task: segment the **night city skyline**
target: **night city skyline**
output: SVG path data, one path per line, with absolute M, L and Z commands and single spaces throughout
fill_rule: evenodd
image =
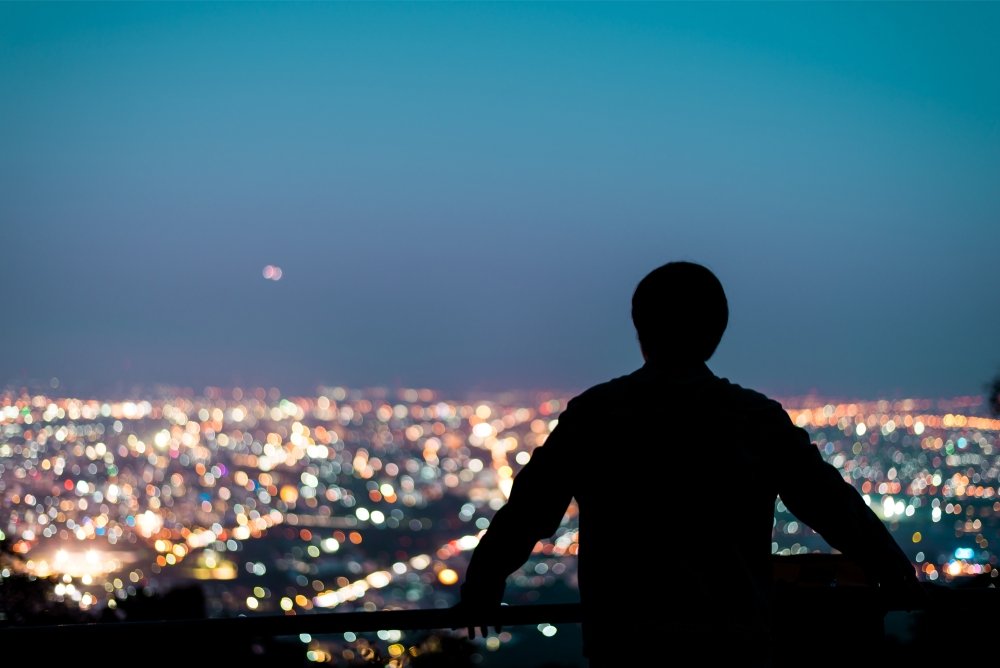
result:
M 0 386 L 59 378 L 69 396 L 100 396 L 136 385 L 265 386 L 302 393 L 323 384 L 430 387 L 451 393 L 511 388 L 575 390 L 627 372 L 642 364 L 627 311 L 632 288 L 645 272 L 670 259 L 689 259 L 710 265 L 727 287 L 732 311 L 730 327 L 711 366 L 719 375 L 781 395 L 807 394 L 875 399 L 979 394 L 1000 366 L 996 248 L 1000 247 L 1000 104 L 998 4 L 874 4 L 486 4 L 4 4 L 0 8 L 0 215 L 4 324 L 0 329 Z M 280 281 L 262 275 L 268 265 L 282 268 Z
M 202 395 L 164 393 L 132 401 L 61 398 L 40 394 L 0 394 L 0 535 L 25 572 L 48 580 L 50 602 L 91 615 L 126 614 L 145 599 L 194 583 L 202 590 L 208 617 L 441 608 L 454 604 L 470 555 L 511 493 L 513 480 L 556 427 L 567 398 L 484 396 L 475 402 L 451 402 L 426 389 L 374 390 L 328 387 L 316 395 L 287 397 L 261 388 L 214 390 Z M 948 401 L 888 401 L 788 406 L 791 421 L 806 430 L 823 457 L 861 493 L 929 586 L 984 587 L 997 578 L 997 529 L 1000 524 L 1000 462 L 996 449 L 1000 419 L 986 418 L 980 400 L 970 398 Z M 659 449 L 640 465 L 629 443 L 611 447 L 628 422 L 606 424 L 610 446 L 593 453 L 595 467 L 624 470 L 636 482 L 664 490 L 658 505 L 636 509 L 649 520 L 649 541 L 665 530 L 680 532 L 690 555 L 685 577 L 717 577 L 718 551 L 730 547 L 731 530 L 703 505 L 671 496 L 682 462 L 704 481 L 707 497 L 736 501 L 723 473 L 746 425 L 727 419 L 725 406 L 710 407 L 712 439 L 685 447 Z M 580 510 L 573 504 L 552 538 L 539 542 L 527 564 L 511 575 L 507 599 L 512 605 L 575 599 Z M 492 634 L 477 646 L 495 666 L 512 665 L 518 651 L 558 653 L 564 665 L 579 665 L 577 656 L 549 639 L 572 637 L 572 625 L 541 624 Z M 365 638 L 353 633 L 303 637 L 300 652 L 308 662 L 351 661 L 368 641 L 396 656 L 419 645 L 419 636 L 396 630 Z M 778 500 L 770 552 L 778 558 L 828 553 L 829 546 Z M 643 576 L 668 579 L 678 576 L 654 561 L 638 567 Z M 691 521 L 666 529 L 662 512 L 684 512 Z M 636 548 L 624 535 L 616 542 L 624 558 Z M 626 567 L 620 575 L 624 584 L 633 578 Z M 7 561 L 0 579 L 11 577 Z

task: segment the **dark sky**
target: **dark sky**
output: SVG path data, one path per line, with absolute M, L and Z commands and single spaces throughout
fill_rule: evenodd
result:
M 785 395 L 813 390 L 837 396 L 943 396 L 978 392 L 1000 366 L 1000 4 L 396 4 L 70 4 L 0 5 L 0 384 L 59 376 L 64 387 L 96 392 L 133 383 L 268 384 L 294 392 L 322 382 L 355 385 L 395 384 L 447 389 L 579 388 L 631 370 L 641 362 L 629 320 L 630 291 L 645 272 L 672 258 L 703 262 L 715 270 L 730 294 L 731 326 L 711 367 L 738 382 Z M 282 266 L 281 281 L 263 279 L 266 264 Z

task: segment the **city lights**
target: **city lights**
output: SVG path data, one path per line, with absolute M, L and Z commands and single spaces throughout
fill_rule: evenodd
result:
M 290 614 L 317 609 L 381 609 L 391 606 L 433 607 L 436 601 L 454 601 L 467 561 L 494 513 L 505 502 L 517 473 L 554 429 L 566 400 L 526 396 L 451 402 L 428 390 L 355 390 L 329 386 L 315 396 L 289 397 L 267 388 L 207 389 L 200 397 L 183 390 L 118 400 L 6 393 L 0 397 L 0 529 L 30 574 L 56 578 L 50 596 L 85 609 L 111 607 L 141 591 L 161 591 L 192 577 L 203 584 L 215 610 L 229 614 Z M 996 573 L 1000 504 L 999 421 L 986 417 L 977 397 L 942 401 L 917 400 L 798 404 L 787 410 L 793 423 L 806 429 L 821 453 L 865 498 L 920 567 L 921 577 L 932 582 Z M 561 527 L 511 579 L 512 591 L 525 591 L 575 580 L 578 537 L 575 505 L 571 506 Z M 776 554 L 799 554 L 828 548 L 778 500 L 771 549 Z M 649 489 L 671 484 L 676 472 L 625 459 L 612 448 L 601 451 L 595 466 L 612 465 Z M 739 438 L 740 426 L 723 423 L 717 438 Z M 725 544 L 724 523 L 712 522 L 716 543 Z M 713 486 L 709 493 L 727 494 L 725 487 Z

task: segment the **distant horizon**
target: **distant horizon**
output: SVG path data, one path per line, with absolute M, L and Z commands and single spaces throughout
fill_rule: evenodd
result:
M 268 394 L 268 399 L 274 401 L 280 398 L 314 398 L 337 389 L 356 395 L 367 397 L 383 394 L 388 398 L 399 399 L 404 391 L 432 392 L 436 401 L 479 401 L 538 399 L 570 399 L 588 388 L 528 387 L 478 387 L 444 389 L 430 386 L 399 384 L 351 384 L 331 382 L 321 382 L 311 387 L 283 387 L 279 385 L 261 384 L 194 385 L 171 383 L 134 383 L 124 387 L 79 389 L 60 383 L 54 387 L 51 380 L 21 384 L 14 382 L 0 383 L 0 396 L 10 393 L 14 394 L 24 391 L 57 399 L 112 400 L 144 399 L 162 394 L 164 399 L 171 391 L 187 397 L 236 400 L 232 392 L 239 390 L 244 393 L 262 390 Z M 795 393 L 774 393 L 762 388 L 751 388 L 761 392 L 791 408 L 830 403 L 861 403 L 923 401 L 946 406 L 951 403 L 957 406 L 979 403 L 986 407 L 988 399 L 988 388 L 984 387 L 982 392 L 939 395 L 875 395 L 871 396 L 825 393 L 817 389 Z M 223 397 L 210 397 L 221 393 Z M 801 402 L 793 405 L 786 402 Z

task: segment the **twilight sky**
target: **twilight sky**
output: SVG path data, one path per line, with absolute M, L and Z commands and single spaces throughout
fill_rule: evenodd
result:
M 670 259 L 698 260 L 717 271 L 732 304 L 730 328 L 710 366 L 738 383 L 785 395 L 810 391 L 860 398 L 978 393 L 1000 364 L 1000 4 L 303 4 L 3 4 L 0 17 L 0 385 L 58 376 L 67 388 L 96 392 L 142 383 L 275 385 L 292 392 L 324 383 L 426 385 L 447 390 L 523 388 L 577 389 L 629 371 L 641 363 L 628 315 L 631 290 L 645 272 Z M 284 269 L 280 282 L 262 278 L 267 263 Z

